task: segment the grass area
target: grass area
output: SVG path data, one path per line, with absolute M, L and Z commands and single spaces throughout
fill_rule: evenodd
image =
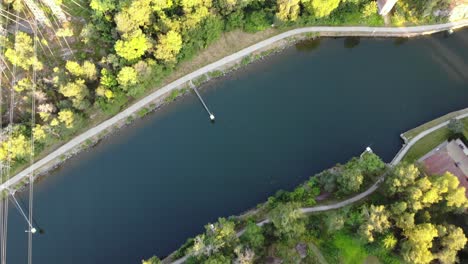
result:
M 439 129 L 429 134 L 422 138 L 409 149 L 403 160 L 405 162 L 411 163 L 417 160 L 443 142 L 448 139 L 449 135 L 449 130 L 446 126 Z M 461 120 L 464 125 L 464 132 L 465 136 L 468 136 L 468 117 Z M 438 123 L 443 122 L 442 120 Z M 437 124 L 436 122 L 432 124 Z
M 450 113 L 433 120 L 430 121 L 424 124 L 410 130 L 402 134 L 408 140 L 410 140 L 423 131 L 439 124 L 449 120 L 461 114 L 466 113 L 468 112 L 468 109 L 461 109 L 463 110 L 455 111 Z
M 340 231 L 332 236 L 331 238 L 321 240 L 319 246 L 323 255 L 329 263 L 355 264 L 370 263 L 376 264 L 377 263 L 395 264 L 402 262 L 399 258 L 380 247 L 373 245 L 368 245 L 362 240 L 358 238 L 354 235 L 350 234 L 345 231 Z

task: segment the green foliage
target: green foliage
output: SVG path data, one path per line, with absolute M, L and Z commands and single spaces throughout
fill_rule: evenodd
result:
M 133 61 L 139 58 L 144 55 L 147 50 L 152 46 L 141 30 L 137 30 L 132 33 L 129 37 L 123 40 L 118 40 L 115 44 L 115 50 L 118 55 L 123 58 L 129 61 Z
M 277 18 L 278 18 L 283 21 L 293 21 L 297 20 L 298 17 L 300 12 L 300 0 L 277 0 L 277 5 L 278 11 L 276 14 Z
M 317 18 L 321 18 L 330 15 L 330 13 L 338 7 L 341 1 L 342 0 L 311 0 L 309 1 L 305 1 L 303 2 L 306 9 Z
M 394 194 L 403 192 L 406 188 L 414 183 L 416 179 L 420 174 L 420 172 L 418 168 L 412 164 L 409 165 L 405 164 L 400 164 L 386 177 L 385 182 L 386 191 L 388 192 L 390 196 L 394 195 Z
M 142 118 L 143 117 L 149 113 L 151 111 L 147 108 L 144 108 L 140 109 L 137 113 L 138 117 Z
M 224 22 L 220 17 L 216 16 L 208 16 L 210 17 L 206 18 L 203 24 L 204 34 L 205 35 L 204 40 L 205 44 L 204 47 L 206 47 L 213 42 L 219 38 L 224 28 Z
M 175 89 L 171 91 L 171 92 L 165 99 L 166 102 L 171 102 L 176 100 L 176 99 L 180 94 L 181 93 L 179 89 Z
M 340 176 L 337 178 L 337 182 L 339 186 L 342 193 L 347 194 L 357 192 L 359 191 L 363 183 L 364 179 L 362 172 L 359 168 L 354 162 L 350 163 L 347 163 L 344 167 L 343 171 L 342 171 Z
M 297 204 L 291 203 L 285 204 L 278 204 L 277 207 L 270 211 L 269 217 L 275 228 L 275 235 L 286 239 L 290 239 L 295 238 L 301 235 L 305 232 L 305 228 L 304 224 L 301 220 L 302 214 L 298 209 Z
M 438 235 L 437 230 L 433 224 L 427 223 L 416 225 L 416 226 L 410 229 L 405 231 L 404 234 L 408 239 L 402 243 L 402 255 L 405 261 L 409 263 L 422 264 L 431 262 L 435 258 L 430 250 L 432 247 L 432 240 Z
M 261 227 L 257 226 L 255 222 L 249 222 L 246 227 L 245 230 L 244 234 L 240 237 L 240 241 L 245 245 L 246 245 L 252 249 L 256 250 L 256 251 L 260 249 L 264 246 L 265 240 Z
M 254 11 L 246 16 L 244 27 L 245 32 L 255 32 L 263 30 L 267 28 L 271 25 L 272 21 L 269 17 L 267 12 L 263 10 L 259 10 L 261 11 Z
M 366 241 L 371 242 L 375 241 L 374 234 L 380 234 L 387 230 L 391 225 L 389 218 L 389 214 L 383 205 L 377 206 L 372 205 L 368 208 L 364 207 L 362 212 L 364 221 L 360 228 L 360 234 Z
M 126 66 L 121 69 L 117 77 L 117 79 L 118 83 L 124 87 L 126 90 L 128 86 L 134 85 L 138 83 L 137 73 L 135 69 L 131 67 Z
M 67 61 L 65 67 L 70 73 L 76 77 L 84 78 L 88 80 L 95 80 L 97 77 L 97 72 L 96 67 L 92 62 L 88 61 L 84 61 L 82 65 L 74 61 Z
M 445 225 L 443 226 L 438 226 L 438 234 L 440 238 L 440 244 L 441 250 L 434 255 L 439 259 L 441 263 L 457 263 L 457 255 L 458 251 L 463 249 L 466 245 L 467 239 L 462 229 L 453 225 Z
M 158 41 L 157 49 L 155 55 L 156 58 L 161 60 L 165 62 L 174 62 L 178 53 L 179 53 L 182 46 L 182 38 L 178 32 L 174 31 L 169 31 L 166 35 L 162 35 Z
M 459 135 L 463 135 L 464 130 L 464 126 L 461 120 L 457 119 L 451 119 L 449 122 L 448 126 L 447 126 L 452 136 Z
M 214 255 L 222 250 L 222 249 L 233 248 L 238 241 L 234 227 L 236 225 L 231 221 L 227 220 L 221 217 L 216 224 L 209 224 L 205 226 L 205 233 L 196 237 L 193 245 L 192 250 L 195 256 L 204 257 L 208 257 L 213 256 L 214 260 L 220 255 L 214 256 Z
M 383 247 L 389 250 L 390 250 L 394 249 L 398 242 L 398 241 L 393 234 L 388 234 L 382 239 L 382 243 Z
M 143 264 L 159 264 L 162 262 L 155 256 L 151 257 L 151 258 L 147 260 L 143 260 L 142 263 Z
M 242 10 L 238 10 L 228 15 L 225 27 L 226 31 L 231 31 L 235 29 L 240 29 L 244 27 L 244 13 Z
M 74 107 L 81 110 L 85 109 L 89 106 L 89 102 L 85 99 L 89 95 L 89 91 L 84 82 L 85 81 L 81 79 L 77 79 L 76 81 L 68 83 L 59 87 L 59 92 L 65 96 L 65 97 L 70 98 L 72 102 Z
M 31 66 L 37 70 L 42 70 L 43 66 L 34 52 L 33 40 L 29 35 L 23 32 L 19 31 L 15 36 L 14 46 L 13 49 L 7 48 L 5 52 L 5 56 L 12 64 L 20 67 L 27 71 Z
M 359 164 L 361 170 L 369 174 L 375 174 L 382 173 L 384 168 L 385 168 L 385 164 L 376 154 L 367 152 L 360 157 Z
M 115 2 L 115 0 L 91 0 L 90 5 L 90 7 L 94 10 L 96 15 L 101 16 L 105 14 L 106 13 L 113 11 L 116 7 L 117 6 Z

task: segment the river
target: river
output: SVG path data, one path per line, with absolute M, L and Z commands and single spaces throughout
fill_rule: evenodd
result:
M 34 235 L 34 263 L 46 264 L 121 263 L 138 263 L 154 254 L 165 256 L 182 244 L 188 238 L 202 232 L 205 224 L 222 216 L 236 215 L 260 203 L 279 189 L 290 189 L 317 172 L 357 155 L 369 146 L 386 161 L 390 161 L 402 144 L 399 134 L 426 121 L 452 111 L 467 107 L 468 91 L 468 29 L 447 37 L 442 35 L 405 41 L 390 39 L 325 39 L 294 46 L 233 73 L 204 85 L 201 94 L 218 120 L 210 124 L 207 114 L 194 94 L 190 94 L 121 130 L 89 151 L 81 154 L 35 184 L 34 209 L 36 223 L 46 232 Z M 27 248 L 26 223 L 10 203 L 8 263 L 27 263 Z M 21 198 L 26 201 L 26 193 Z

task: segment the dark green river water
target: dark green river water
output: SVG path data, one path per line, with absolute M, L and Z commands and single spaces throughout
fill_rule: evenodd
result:
M 81 154 L 50 175 L 35 184 L 35 221 L 46 233 L 34 236 L 34 264 L 137 263 L 154 254 L 164 256 L 177 248 L 188 238 L 202 232 L 204 224 L 220 217 L 238 214 L 264 201 L 278 189 L 290 189 L 315 173 L 360 154 L 368 145 L 386 161 L 390 161 L 402 144 L 399 134 L 428 120 L 468 106 L 468 31 L 461 31 L 448 37 L 441 35 L 407 41 L 388 39 L 323 39 L 314 50 L 315 43 L 308 43 L 291 48 L 206 85 L 200 91 L 217 118 L 216 124 L 210 123 L 206 112 L 192 93 L 118 132 L 88 152 Z M 26 263 L 27 253 L 26 224 L 13 207 L 10 211 L 8 238 L 8 263 Z

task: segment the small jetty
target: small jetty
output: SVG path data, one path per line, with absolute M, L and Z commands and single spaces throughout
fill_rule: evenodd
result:
M 203 99 L 195 86 L 190 80 L 190 85 L 193 90 L 194 90 L 200 101 L 209 115 L 210 120 L 213 122 L 215 121 L 215 117 L 214 115 L 209 109 L 205 103 Z

